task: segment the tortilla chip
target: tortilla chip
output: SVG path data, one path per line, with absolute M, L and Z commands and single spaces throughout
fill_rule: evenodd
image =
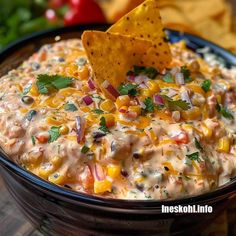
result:
M 117 88 L 120 84 L 126 80 L 126 75 L 128 71 L 132 70 L 134 65 L 147 66 L 143 59 L 148 50 L 152 47 L 152 43 L 147 41 L 128 36 L 113 34 L 107 32 L 93 31 L 85 31 L 82 36 L 82 41 L 94 73 L 96 79 L 100 87 L 105 80 L 109 82 L 113 87 Z
M 161 70 L 169 64 L 171 60 L 171 53 L 168 44 L 165 39 L 165 34 L 163 30 L 163 26 L 161 20 L 161 18 L 158 7 L 158 0 L 147 0 L 129 13 L 123 17 L 108 30 L 108 32 L 113 33 L 117 33 L 123 35 L 131 36 L 140 39 L 146 40 L 152 42 L 154 49 L 151 50 L 159 55 L 159 60 L 155 61 L 154 66 Z

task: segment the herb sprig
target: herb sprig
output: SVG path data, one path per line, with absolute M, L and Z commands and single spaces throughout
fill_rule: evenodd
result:
M 148 67 L 140 66 L 135 65 L 134 67 L 133 65 L 133 71 L 130 71 L 126 74 L 129 75 L 133 75 L 137 76 L 140 75 L 144 75 L 153 80 L 157 77 L 158 73 L 159 73 L 158 70 L 152 67 Z
M 130 84 L 122 84 L 118 87 L 118 91 L 119 91 L 121 95 L 127 95 L 136 96 L 138 93 L 137 89 L 138 85 Z
M 219 113 L 224 117 L 227 119 L 229 119 L 234 120 L 234 116 L 233 115 L 229 110 L 218 103 L 217 102 L 216 109 L 218 112 Z
M 57 90 L 65 88 L 71 85 L 73 81 L 73 79 L 68 77 L 66 77 L 59 75 L 55 75 L 39 74 L 37 77 L 37 81 L 36 83 L 39 93 L 44 94 L 48 94 L 50 89 L 55 89 Z
M 48 143 L 51 143 L 57 140 L 60 136 L 60 128 L 62 127 L 58 127 L 55 126 L 51 127 L 52 128 L 48 131 L 50 136 L 50 137 L 48 141 Z
M 200 162 L 199 153 L 200 152 L 195 152 L 193 153 L 185 156 L 188 158 L 193 161 L 195 161 Z

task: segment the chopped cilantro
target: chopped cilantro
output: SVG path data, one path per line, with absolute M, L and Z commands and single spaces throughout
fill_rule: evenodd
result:
M 24 95 L 28 94 L 31 89 L 32 85 L 31 83 L 30 85 L 26 86 L 23 91 L 23 95 Z
M 100 125 L 99 130 L 100 130 L 104 133 L 106 134 L 110 132 L 109 131 L 107 127 L 106 126 L 106 121 L 104 117 L 101 117 L 100 120 Z
M 145 106 L 145 111 L 150 112 L 154 112 L 155 106 L 153 100 L 149 97 L 145 99 L 144 102 L 144 103 L 146 107 Z
M 191 74 L 189 70 L 186 65 L 184 66 L 182 66 L 181 69 L 181 73 L 183 73 L 184 78 L 185 82 L 191 82 L 192 80 L 192 78 L 190 76 Z
M 185 156 L 188 158 L 193 161 L 197 161 L 200 162 L 199 153 L 200 152 L 196 152 L 188 155 Z
M 234 120 L 234 117 L 232 113 L 228 110 L 226 110 L 228 109 L 224 107 L 218 103 L 217 102 L 216 109 L 223 117 L 224 117 L 228 119 Z
M 76 106 L 72 103 L 67 103 L 64 107 L 65 111 L 69 111 L 73 112 L 78 110 Z
M 203 151 L 203 148 L 197 138 L 195 138 L 195 144 L 196 148 L 200 150 L 201 151 Z
M 176 101 L 165 95 L 162 95 L 163 100 L 164 99 L 166 107 L 173 111 L 176 110 L 183 109 L 181 110 L 186 110 L 190 109 L 190 107 L 189 103 L 185 102 L 187 101 L 180 100 L 176 100 Z
M 158 74 L 158 70 L 152 67 L 136 66 L 136 65 L 133 67 L 134 71 L 130 71 L 126 74 L 129 75 L 134 75 L 136 76 L 141 75 L 145 75 L 149 78 L 153 80 L 154 79 L 155 79 Z
M 58 75 L 52 75 L 52 76 L 45 74 L 40 74 L 37 76 L 37 80 L 36 84 L 39 91 L 39 93 L 43 94 L 47 94 L 49 93 L 49 89 L 51 89 L 53 88 L 58 90 L 64 88 L 65 88 L 71 85 L 73 80 L 72 78 L 62 76 Z
M 165 76 L 164 74 L 163 81 L 164 81 L 168 83 L 173 83 L 174 81 L 174 80 L 173 76 L 169 73 L 168 72 Z
M 81 152 L 81 153 L 85 154 L 91 149 L 85 145 L 85 146 L 82 147 Z
M 36 139 L 35 136 L 31 136 L 31 140 L 34 147 L 36 143 Z
M 118 91 L 119 91 L 121 95 L 127 95 L 136 96 L 138 92 L 137 93 L 137 89 L 138 85 L 128 84 L 125 85 L 123 84 L 118 87 Z
M 209 80 L 204 80 L 201 86 L 202 89 L 206 92 L 208 92 L 210 89 L 211 85 L 211 81 Z
M 104 114 L 104 111 L 100 109 L 95 109 L 91 111 L 94 113 L 97 114 Z
M 55 126 L 51 127 L 52 128 L 48 131 L 50 136 L 50 137 L 48 142 L 51 143 L 57 140 L 60 136 L 60 128 L 62 127 L 58 127 Z
M 37 113 L 35 110 L 30 110 L 27 115 L 26 119 L 29 121 L 31 121 L 33 118 Z

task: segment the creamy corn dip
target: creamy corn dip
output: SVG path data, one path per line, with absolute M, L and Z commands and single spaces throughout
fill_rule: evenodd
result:
M 16 69 L 1 78 L 0 93 L 0 144 L 7 154 L 25 169 L 52 183 L 78 191 L 112 198 L 127 199 L 155 199 L 178 198 L 210 191 L 230 181 L 236 174 L 236 147 L 235 143 L 236 133 L 235 117 L 236 105 L 236 70 L 224 68 L 211 60 L 204 60 L 197 54 L 187 50 L 184 41 L 170 46 L 173 58 L 170 68 L 160 72 L 154 69 L 134 66 L 134 70 L 127 72 L 127 82 L 116 91 L 111 91 L 113 99 L 106 99 L 95 81 L 80 40 L 72 39 L 44 46 Z

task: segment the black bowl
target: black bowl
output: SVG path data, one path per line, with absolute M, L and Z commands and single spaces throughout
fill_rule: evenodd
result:
M 2 176 L 9 191 L 15 199 L 18 205 L 31 222 L 43 233 L 47 235 L 79 236 L 86 235 L 165 235 L 172 234 L 174 235 L 186 233 L 196 234 L 203 229 L 208 224 L 213 221 L 218 214 L 229 206 L 232 199 L 236 197 L 236 179 L 213 191 L 205 194 L 174 200 L 155 201 L 151 200 L 132 201 L 124 200 L 106 199 L 75 192 L 71 190 L 51 184 L 28 172 L 13 162 L 2 152 L 0 156 L 1 172 Z M 46 31 L 32 35 L 11 45 L 0 53 L 0 75 L 4 74 L 18 65 L 46 43 L 51 43 L 55 41 L 55 36 L 59 35 L 61 39 L 76 38 L 80 38 L 82 32 L 87 29 L 105 30 L 107 25 L 88 25 L 86 26 L 77 26 Z M 167 30 L 171 42 L 175 42 L 185 38 L 189 47 L 194 50 L 207 46 L 215 53 L 223 58 L 226 62 L 228 66 L 232 65 L 236 66 L 236 56 L 217 46 L 209 42 L 194 36 L 186 34 L 181 34 L 175 31 Z M 179 205 L 185 206 L 190 205 L 208 205 L 213 207 L 213 213 L 209 214 L 161 214 L 161 208 L 163 204 L 172 206 Z

